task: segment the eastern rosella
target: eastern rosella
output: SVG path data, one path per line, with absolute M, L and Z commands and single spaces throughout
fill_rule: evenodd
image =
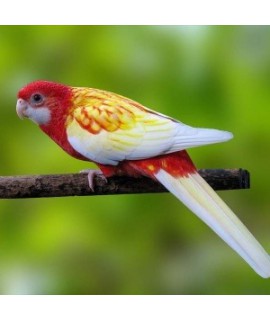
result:
M 270 259 L 268 254 L 238 218 L 198 173 L 193 163 L 185 150 L 192 147 L 226 141 L 233 137 L 229 132 L 211 129 L 193 128 L 176 120 L 147 108 L 132 100 L 117 94 L 97 89 L 89 88 L 72 87 L 48 81 L 35 81 L 25 86 L 19 91 L 16 109 L 19 116 L 31 119 L 66 152 L 76 158 L 96 163 L 106 178 L 115 175 L 146 176 L 158 181 L 163 185 L 211 228 L 229 245 L 262 277 L 270 277 Z M 90 188 L 93 188 L 93 171 L 88 175 Z

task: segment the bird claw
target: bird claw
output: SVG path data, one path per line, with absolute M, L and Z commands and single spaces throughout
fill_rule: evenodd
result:
M 80 173 L 88 173 L 88 181 L 90 189 L 94 192 L 94 179 L 97 175 L 98 176 L 106 183 L 107 183 L 107 179 L 106 178 L 102 172 L 101 170 L 95 169 L 84 169 L 86 170 L 81 170 Z

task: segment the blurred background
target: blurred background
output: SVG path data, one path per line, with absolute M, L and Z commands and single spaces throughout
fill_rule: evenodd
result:
M 251 189 L 218 192 L 222 196 L 270 253 L 269 145 L 270 59 L 270 27 L 251 26 L 184 26 L 180 27 L 156 26 L 35 26 L 1 26 L 0 31 L 0 91 L 1 101 L 0 134 L 1 140 L 0 175 L 70 173 L 94 166 L 68 156 L 30 121 L 20 121 L 15 112 L 16 96 L 18 90 L 27 83 L 39 79 L 56 81 L 75 86 L 88 86 L 112 91 L 131 98 L 149 107 L 178 119 L 189 125 L 222 129 L 233 132 L 235 138 L 227 143 L 190 150 L 190 154 L 199 168 L 247 168 L 251 174 Z M 270 281 L 261 278 L 235 253 L 205 225 L 170 194 L 154 195 L 133 195 L 15 200 L 0 200 L 0 294 L 270 294 Z

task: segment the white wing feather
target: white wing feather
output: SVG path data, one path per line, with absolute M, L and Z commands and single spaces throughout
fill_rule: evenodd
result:
M 117 165 L 119 161 L 128 160 L 136 160 L 153 157 L 161 154 L 165 154 L 203 145 L 226 141 L 232 138 L 232 134 L 228 132 L 219 130 L 198 128 L 194 128 L 161 115 L 152 113 L 141 112 L 134 126 L 128 129 L 121 129 L 111 132 L 104 130 L 97 134 L 93 134 L 80 126 L 75 119 L 68 125 L 67 130 L 68 141 L 76 151 L 80 153 L 90 160 L 106 165 Z

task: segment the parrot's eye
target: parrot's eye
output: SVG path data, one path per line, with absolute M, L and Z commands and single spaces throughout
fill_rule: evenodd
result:
M 31 98 L 31 99 L 35 104 L 39 104 L 43 101 L 43 97 L 42 95 L 37 93 L 38 94 L 33 94 Z

